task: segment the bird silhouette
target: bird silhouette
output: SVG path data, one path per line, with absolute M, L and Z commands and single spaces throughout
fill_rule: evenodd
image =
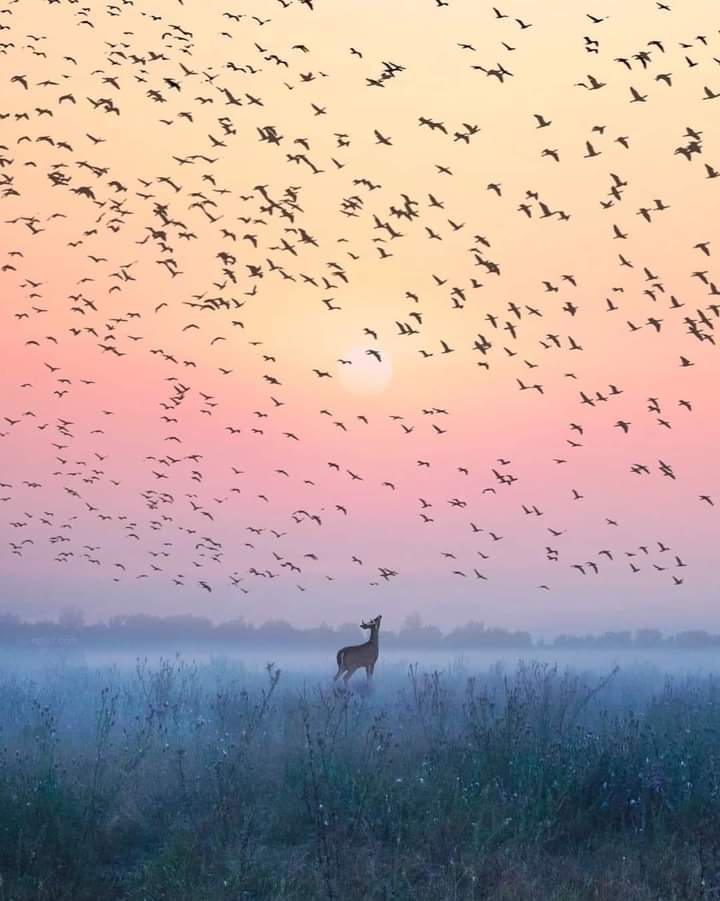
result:
M 140 601 L 144 587 L 225 603 L 228 591 L 257 592 L 272 584 L 330 601 L 330 583 L 346 577 L 335 543 L 357 579 L 351 592 L 405 590 L 414 576 L 405 561 L 407 546 L 449 592 L 464 592 L 480 579 L 520 597 L 529 586 L 572 600 L 572 588 L 544 572 L 559 561 L 589 579 L 622 579 L 630 603 L 653 597 L 655 572 L 696 566 L 686 547 L 711 545 L 714 515 L 712 459 L 701 447 L 712 415 L 703 386 L 714 384 L 720 302 L 712 236 L 698 225 L 711 217 L 717 167 L 710 135 L 717 88 L 710 9 L 693 11 L 694 40 L 661 2 L 645 17 L 628 7 L 566 20 L 558 41 L 540 10 L 531 23 L 520 10 L 486 9 L 483 35 L 442 35 L 454 8 L 445 0 L 424 6 L 397 56 L 382 43 L 402 25 L 402 12 L 391 5 L 349 13 L 338 25 L 330 12 L 307 0 L 302 34 L 278 44 L 276 14 L 208 9 L 206 30 L 181 1 L 170 24 L 123 3 L 123 32 L 106 41 L 91 10 L 52 2 L 62 43 L 38 42 L 8 13 L 0 184 L 3 207 L 0 276 L 5 298 L 2 432 L 4 562 L 13 579 L 69 585 L 107 575 Z M 678 513 L 666 542 L 654 537 L 658 511 L 671 502 Z M 548 531 L 573 552 L 542 545 L 541 515 L 566 525 Z M 345 42 L 347 67 L 334 64 L 330 33 Z M 542 112 L 529 112 L 519 95 L 543 96 Z M 23 0 L 28 16 L 46 16 L 38 0 Z M 600 552 L 595 529 L 609 527 L 612 538 Z M 572 115 L 573 98 L 586 100 L 587 117 Z M 528 563 L 510 568 L 497 547 Z M 667 573 L 681 595 L 692 582 Z M 233 49 L 230 61 L 219 55 L 217 40 Z M 442 53 L 443 65 L 416 67 Z M 651 24 L 662 11 L 663 34 Z

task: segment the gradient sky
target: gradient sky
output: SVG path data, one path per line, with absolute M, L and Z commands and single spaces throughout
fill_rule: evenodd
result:
M 717 573 L 719 423 L 715 269 L 720 157 L 720 40 L 711 3 L 604 2 L 595 9 L 556 3 L 512 2 L 498 8 L 474 1 L 323 0 L 222 5 L 52 3 L 18 0 L 0 15 L 0 283 L 2 287 L 0 460 L 2 608 L 34 619 L 76 604 L 91 621 L 135 611 L 339 623 L 381 613 L 393 628 L 412 610 L 447 629 L 469 619 L 541 633 L 655 626 L 720 628 Z

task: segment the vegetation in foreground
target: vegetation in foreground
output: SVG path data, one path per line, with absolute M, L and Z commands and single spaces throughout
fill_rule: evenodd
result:
M 666 681 L 657 671 L 614 671 L 604 677 L 568 672 L 531 661 L 508 674 L 500 667 L 470 676 L 459 664 L 441 672 L 379 670 L 373 691 L 335 686 L 281 673 L 270 663 L 265 673 L 249 673 L 222 660 L 201 666 L 175 658 L 153 667 L 139 660 L 135 671 L 60 667 L 27 677 L 0 670 L 0 901 L 221 901 L 227 899 L 428 901 L 438 899 L 667 900 L 720 898 L 720 680 L 708 675 Z

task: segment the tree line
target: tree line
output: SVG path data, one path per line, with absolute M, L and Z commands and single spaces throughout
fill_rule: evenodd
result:
M 360 642 L 364 639 L 357 623 L 346 623 L 333 628 L 325 623 L 301 629 L 281 619 L 270 619 L 258 625 L 248 622 L 242 616 L 216 624 L 206 617 L 190 614 L 159 616 L 142 613 L 114 615 L 104 622 L 86 623 L 82 611 L 69 607 L 62 610 L 55 620 L 27 621 L 12 613 L 0 613 L 0 642 L 16 645 L 57 643 L 104 646 L 149 644 L 154 645 L 169 642 L 184 642 L 188 644 L 243 644 L 263 646 L 312 647 L 333 647 Z M 535 639 L 528 631 L 489 627 L 485 623 L 472 620 L 445 633 L 438 626 L 424 623 L 420 615 L 415 613 L 405 618 L 399 630 L 383 629 L 381 639 L 384 646 L 438 649 L 537 649 L 541 648 L 576 649 L 601 648 L 623 649 L 638 648 L 700 648 L 720 646 L 720 635 L 693 629 L 666 636 L 656 628 L 613 631 L 583 635 L 560 634 L 551 640 Z

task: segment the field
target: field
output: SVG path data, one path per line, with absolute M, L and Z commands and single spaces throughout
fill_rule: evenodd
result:
M 665 901 L 720 898 L 720 681 L 711 674 L 666 676 L 650 668 L 620 668 L 600 674 L 529 662 L 507 671 L 501 664 L 473 673 L 458 663 L 439 671 L 387 666 L 379 670 L 369 692 L 357 674 L 349 692 L 318 674 L 286 673 L 271 664 L 257 672 L 225 659 L 199 664 L 178 657 L 127 668 L 58 665 L 33 672 L 0 669 L 0 901 L 220 901 L 226 899 L 427 901 L 445 899 L 574 901 L 578 899 Z

